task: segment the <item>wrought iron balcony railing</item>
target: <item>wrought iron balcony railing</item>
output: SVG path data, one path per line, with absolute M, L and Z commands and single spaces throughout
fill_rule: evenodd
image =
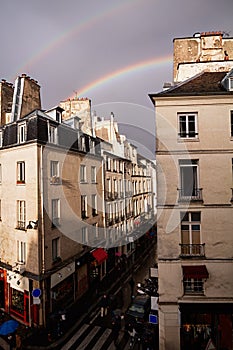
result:
M 181 251 L 180 256 L 183 257 L 204 257 L 205 255 L 205 243 L 201 244 L 180 244 L 181 248 Z
M 202 192 L 202 188 L 187 189 L 183 189 L 177 189 L 179 193 L 179 198 L 178 200 L 182 202 L 197 201 L 203 201 Z

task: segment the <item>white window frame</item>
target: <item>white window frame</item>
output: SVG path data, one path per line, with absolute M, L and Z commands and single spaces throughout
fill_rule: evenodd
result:
M 17 181 L 18 185 L 19 183 L 24 184 L 25 182 L 25 161 L 18 161 L 17 164 Z
M 22 123 L 19 123 L 18 126 L 18 143 L 25 143 L 26 141 L 26 122 Z
M 197 121 L 198 113 L 196 112 L 191 112 L 189 113 L 179 113 L 177 114 L 178 118 L 178 132 L 179 138 L 184 139 L 197 139 L 198 137 L 198 128 Z M 194 116 L 194 131 L 190 131 L 190 119 L 193 118 Z M 181 117 L 185 118 L 185 130 L 181 130 Z
M 183 281 L 184 292 L 185 296 L 187 294 L 204 294 L 204 279 L 200 278 L 185 278 Z
M 26 261 L 26 257 L 27 249 L 26 242 L 21 241 L 17 240 L 17 262 L 24 263 L 25 265 Z
M 55 144 L 57 144 L 58 139 L 57 134 L 57 127 L 53 125 L 49 124 L 49 138 L 48 138 L 50 143 Z
M 86 183 L 87 181 L 87 172 L 86 165 L 81 164 L 80 167 L 80 183 Z
M 97 181 L 97 177 L 96 166 L 91 166 L 91 181 L 92 183 L 96 183 Z
M 17 200 L 17 228 L 20 229 L 25 230 L 26 226 L 26 201 L 24 200 Z
M 51 205 L 52 227 L 56 227 L 60 225 L 60 214 L 61 210 L 60 205 L 60 199 L 56 198 L 51 200 Z
M 198 197 L 199 183 L 199 160 L 195 159 L 196 160 L 189 160 L 191 159 L 186 160 L 180 159 L 179 162 L 179 170 L 180 180 L 181 198 L 186 197 L 191 199 L 193 197 Z M 187 197 L 186 194 L 185 189 L 187 190 L 186 186 L 185 185 L 185 174 L 184 169 L 187 168 L 185 169 L 189 168 L 192 169 L 192 179 L 190 180 L 193 180 L 192 187 L 192 191 L 194 191 L 194 193 L 187 193 Z M 188 178 L 190 179 L 189 175 Z M 191 190 L 191 185 L 190 188 Z

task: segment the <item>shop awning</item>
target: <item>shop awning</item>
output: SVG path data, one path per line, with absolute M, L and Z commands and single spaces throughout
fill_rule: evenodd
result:
M 92 252 L 92 256 L 97 260 L 98 264 L 100 264 L 106 260 L 107 260 L 108 256 L 107 252 L 102 248 L 98 248 L 96 249 Z
M 199 265 L 193 266 L 193 265 L 191 266 L 182 266 L 183 270 L 183 277 L 186 278 L 198 278 L 196 279 L 208 278 L 209 275 L 207 269 L 205 265 Z

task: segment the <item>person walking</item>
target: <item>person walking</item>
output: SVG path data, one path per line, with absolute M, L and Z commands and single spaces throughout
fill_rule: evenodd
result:
M 101 317 L 107 316 L 109 304 L 109 302 L 108 298 L 106 294 L 104 294 L 102 300 L 101 298 L 100 307 L 101 307 L 100 310 Z

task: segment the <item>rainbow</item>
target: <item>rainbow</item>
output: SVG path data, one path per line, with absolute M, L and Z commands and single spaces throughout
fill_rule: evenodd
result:
M 143 70 L 151 68 L 157 68 L 163 65 L 169 64 L 172 63 L 173 58 L 172 55 L 166 55 L 168 56 L 164 56 L 138 62 L 119 69 L 106 75 L 99 78 L 89 83 L 80 89 L 76 91 L 75 90 L 75 95 L 80 97 L 84 94 L 85 94 L 91 90 L 111 81 L 122 76 L 124 76 L 133 72 L 137 72 Z M 68 98 L 73 99 L 74 95 Z
M 63 33 L 59 35 L 59 37 L 50 41 L 47 45 L 38 51 L 22 66 L 16 72 L 21 72 L 26 71 L 33 65 L 40 61 L 47 55 L 61 45 L 69 40 L 72 36 L 76 36 L 75 37 L 85 30 L 89 30 L 92 27 L 99 22 L 104 20 L 106 18 L 110 17 L 114 15 L 116 16 L 118 12 L 124 11 L 138 3 L 143 3 L 143 0 L 127 0 L 122 4 L 112 7 L 108 8 L 104 11 L 101 9 L 92 16 L 86 18 L 82 21 L 68 29 Z

